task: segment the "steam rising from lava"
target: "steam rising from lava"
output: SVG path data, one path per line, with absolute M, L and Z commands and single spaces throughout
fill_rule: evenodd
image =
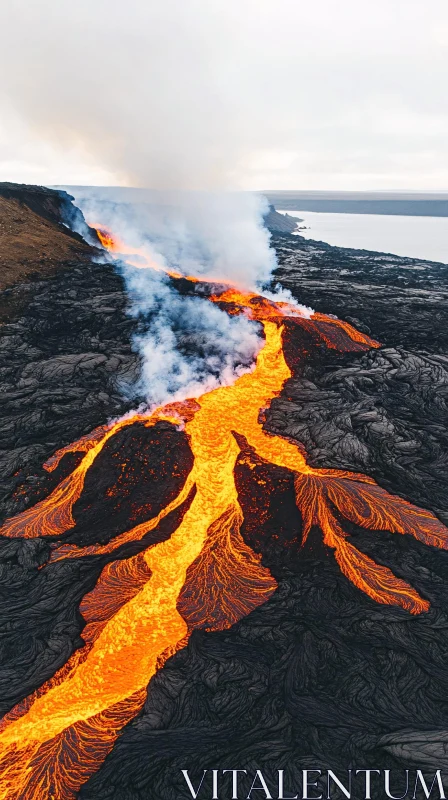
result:
M 101 223 L 114 232 L 115 237 L 136 248 L 160 265 L 186 275 L 225 280 L 242 288 L 254 289 L 269 280 L 271 272 L 276 264 L 275 252 L 269 246 L 270 234 L 263 224 L 263 216 L 268 210 L 267 200 L 262 195 L 246 192 L 166 192 L 126 188 L 64 186 L 72 195 L 88 221 Z
M 156 293 L 158 308 L 153 318 L 150 331 L 136 341 L 143 358 L 142 372 L 139 387 L 149 401 L 162 404 L 170 398 L 179 399 L 197 396 L 220 385 L 229 385 L 238 376 L 250 367 L 262 344 L 254 325 L 244 317 L 230 318 L 218 308 L 199 298 L 181 298 L 175 295 L 163 284 Z M 194 348 L 188 346 L 193 339 Z
M 69 187 L 89 223 L 99 228 L 103 244 L 119 261 L 131 302 L 130 312 L 145 321 L 145 331 L 136 338 L 135 345 L 142 357 L 142 373 L 138 385 L 126 389 L 144 397 L 148 405 L 165 403 L 169 400 L 195 396 L 220 385 L 227 385 L 252 365 L 261 345 L 258 326 L 244 316 L 231 317 L 199 296 L 191 297 L 180 295 L 167 280 L 167 275 L 193 275 L 225 282 L 246 289 L 255 289 L 267 282 L 276 263 L 274 251 L 269 246 L 270 235 L 263 223 L 263 213 L 267 211 L 266 199 L 250 193 L 152 192 L 145 190 Z

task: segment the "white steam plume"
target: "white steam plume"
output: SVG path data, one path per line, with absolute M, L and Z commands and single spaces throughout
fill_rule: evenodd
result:
M 74 196 L 76 204 L 81 208 L 88 222 L 102 223 L 111 229 L 118 237 L 134 247 L 143 247 L 156 262 L 183 273 L 226 280 L 242 287 L 253 289 L 269 280 L 271 272 L 276 265 L 275 252 L 269 247 L 270 234 L 263 224 L 263 216 L 268 210 L 267 200 L 261 195 L 239 192 L 155 192 L 147 190 L 112 188 L 80 187 L 65 187 Z
M 197 396 L 217 386 L 232 383 L 241 372 L 250 368 L 261 345 L 258 325 L 244 317 L 230 317 L 206 299 L 182 295 L 172 289 L 165 272 L 145 267 L 147 263 L 184 274 L 225 281 L 245 289 L 256 289 L 269 279 L 276 262 L 274 252 L 269 246 L 270 234 L 263 225 L 263 214 L 267 209 L 263 197 L 247 193 L 209 193 L 197 192 L 157 193 L 144 190 L 65 187 L 72 193 L 89 223 L 105 226 L 129 248 L 140 251 L 130 264 L 126 256 L 119 256 L 131 303 L 130 311 L 144 321 L 145 331 L 136 338 L 135 344 L 142 357 L 142 372 L 137 391 L 144 395 L 148 404 L 162 404 L 170 399 Z
M 179 295 L 162 279 L 148 270 L 127 270 L 127 282 L 133 302 L 134 313 L 148 315 L 149 329 L 135 340 L 144 362 L 138 391 L 144 394 L 149 403 L 161 404 L 171 399 L 181 399 L 198 396 L 218 386 L 232 384 L 238 375 L 250 368 L 262 343 L 258 335 L 258 326 L 244 317 L 230 317 L 206 299 Z

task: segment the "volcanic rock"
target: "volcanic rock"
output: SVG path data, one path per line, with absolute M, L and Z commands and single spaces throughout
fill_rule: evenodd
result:
M 270 205 L 268 213 L 264 217 L 264 223 L 271 233 L 291 233 L 297 229 L 297 224 L 302 221 L 296 217 L 292 217 L 291 215 L 278 213 L 273 205 Z

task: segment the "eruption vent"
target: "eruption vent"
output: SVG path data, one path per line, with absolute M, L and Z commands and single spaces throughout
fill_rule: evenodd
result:
M 296 444 L 264 431 L 259 417 L 292 374 L 283 353 L 284 325 L 297 325 L 311 332 L 326 346 L 342 351 L 362 351 L 379 345 L 344 322 L 319 314 L 304 316 L 298 307 L 228 287 L 209 298 L 232 314 L 244 313 L 262 324 L 265 340 L 252 372 L 241 375 L 232 385 L 218 388 L 191 402 L 172 404 L 147 415 L 138 414 L 96 431 L 57 453 L 45 466 L 54 469 L 66 451 L 85 453 L 79 465 L 45 500 L 5 523 L 0 533 L 9 537 L 57 536 L 62 539 L 51 559 L 80 558 L 97 553 L 111 553 L 125 541 L 137 541 L 156 527 L 162 517 L 185 502 L 188 507 L 172 536 L 127 559 L 113 561 L 104 568 L 95 588 L 82 600 L 81 609 L 87 624 L 83 632 L 85 644 L 50 681 L 3 718 L 0 736 L 0 798 L 7 800 L 68 800 L 101 764 L 123 726 L 137 713 L 144 700 L 148 681 L 172 653 L 184 646 L 193 628 L 224 629 L 267 600 L 276 588 L 276 581 L 240 536 L 243 516 L 233 473 L 243 439 L 258 457 L 294 473 L 296 502 L 303 519 L 303 542 L 313 526 L 320 529 L 344 576 L 375 602 L 399 606 L 414 615 L 426 611 L 430 605 L 415 589 L 357 549 L 350 543 L 345 526 L 346 520 L 367 529 L 409 534 L 428 545 L 448 549 L 448 531 L 433 515 L 387 493 L 366 476 L 343 471 L 312 469 Z M 80 548 L 62 541 L 65 532 L 75 525 L 71 509 L 83 490 L 85 476 L 104 446 L 122 427 L 142 422 L 151 426 L 162 420 L 185 427 L 195 462 L 179 494 L 157 517 L 131 528 L 106 544 Z M 114 240 L 104 233 L 103 245 L 115 249 Z

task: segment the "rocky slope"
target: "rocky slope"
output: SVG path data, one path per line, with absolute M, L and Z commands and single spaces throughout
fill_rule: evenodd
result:
M 88 260 L 94 252 L 91 245 L 87 244 L 79 233 L 87 234 L 87 228 L 81 215 L 73 205 L 71 196 L 64 192 L 59 192 L 41 187 L 4 183 L 0 183 L 0 290 L 32 277 L 52 274 L 74 260 Z M 94 235 L 91 231 L 92 244 L 96 244 Z M 2 307 L 6 305 L 3 298 Z M 80 230 L 76 233 L 72 228 Z
M 2 289 L 0 304 L 3 322 L 0 326 L 0 389 L 2 401 L 0 428 L 0 519 L 11 515 L 39 496 L 39 485 L 49 477 L 40 467 L 54 450 L 88 432 L 109 418 L 123 413 L 131 404 L 124 399 L 124 387 L 135 382 L 139 368 L 138 360 L 132 350 L 131 339 L 138 326 L 126 313 L 127 300 L 122 279 L 113 267 L 95 262 L 97 238 L 67 193 L 43 188 L 0 183 L 0 258 L 6 267 L 2 280 L 12 285 Z M 88 244 L 82 236 L 66 226 L 68 222 L 83 233 L 93 244 Z
M 264 218 L 264 223 L 271 233 L 291 233 L 296 230 L 298 224 L 301 220 L 295 217 L 293 217 L 287 214 L 282 214 L 278 213 L 273 205 L 269 205 L 269 211 Z

